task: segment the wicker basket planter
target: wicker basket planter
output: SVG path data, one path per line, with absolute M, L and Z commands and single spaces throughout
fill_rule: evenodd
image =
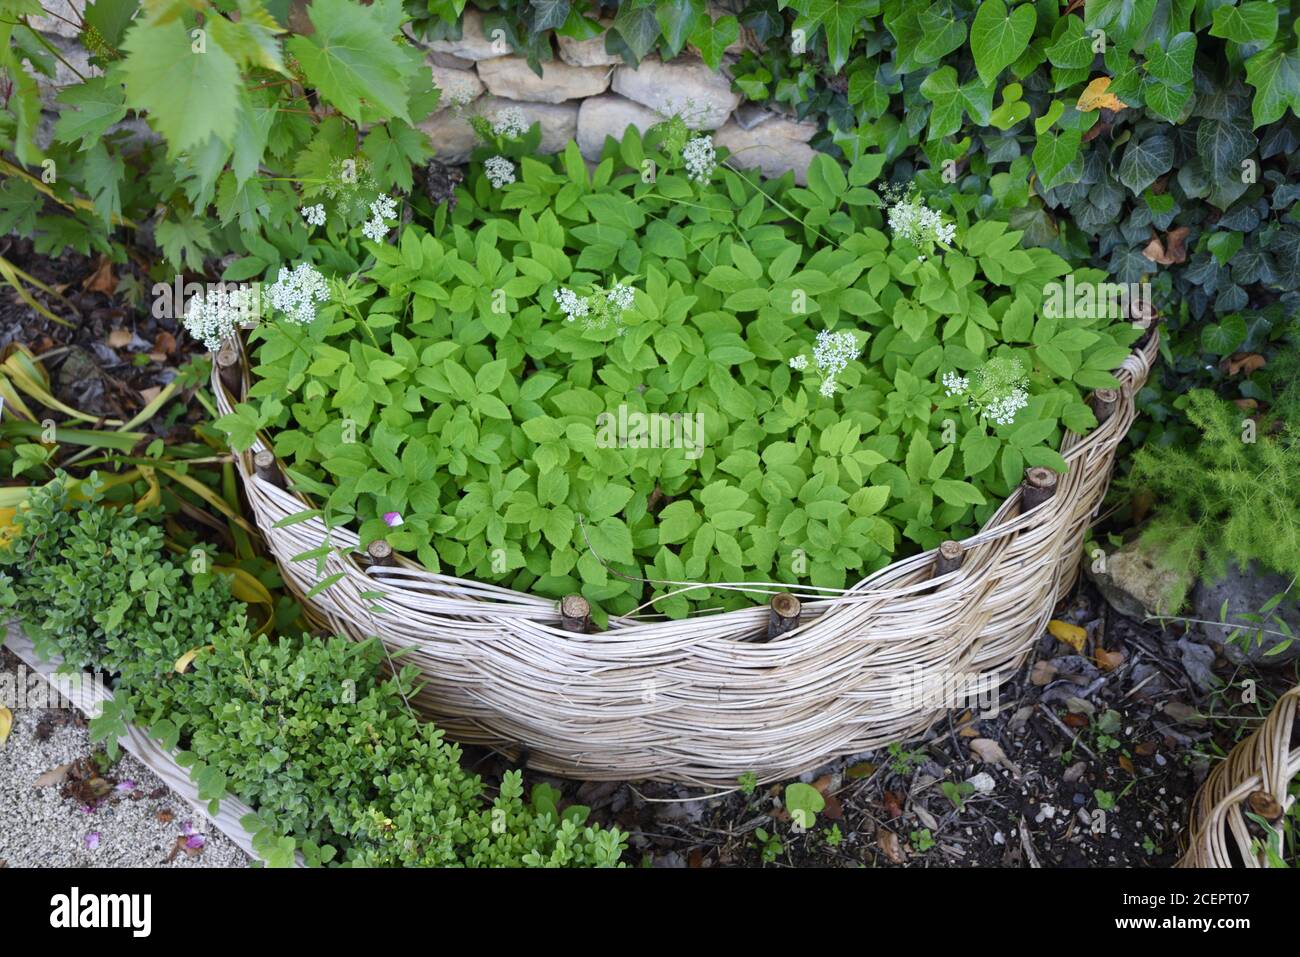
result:
M 1177 866 L 1214 868 L 1249 867 L 1268 867 L 1268 861 L 1263 849 L 1255 853 L 1246 815 L 1249 811 L 1269 820 L 1278 815 L 1274 828 L 1281 837 L 1280 815 L 1285 812 L 1292 798 L 1288 794 L 1289 783 L 1300 774 L 1300 740 L 1293 744 L 1295 723 L 1300 719 L 1300 685 L 1282 695 L 1259 729 L 1235 746 L 1226 759 L 1215 766 L 1196 794 L 1192 807 L 1189 831 L 1192 835 L 1189 847 Z
M 302 596 L 327 577 L 342 575 L 307 602 L 328 627 L 357 638 L 377 636 L 422 670 L 427 683 L 413 703 L 457 740 L 526 754 L 529 768 L 590 780 L 657 780 L 728 788 L 746 771 L 764 781 L 790 777 L 830 760 L 922 734 L 945 711 L 924 697 L 899 694 L 915 676 L 980 675 L 996 685 L 1016 670 L 1048 621 L 1055 602 L 1074 584 L 1084 532 L 1106 492 L 1116 447 L 1134 420 L 1134 395 L 1144 384 L 1156 354 L 1158 335 L 1154 329 L 1116 374 L 1123 387 L 1097 405 L 1102 424 L 1085 437 L 1067 433 L 1060 451 L 1070 465 L 1046 503 L 1022 508 L 1025 485 L 1006 500 L 979 533 L 962 542 L 956 569 L 937 572 L 935 551 L 903 559 L 866 578 L 842 597 L 804 602 L 796 626 L 767 641 L 770 609 L 759 595 L 753 608 L 679 620 L 611 619 L 608 630 L 590 634 L 565 630 L 556 601 L 472 581 L 432 573 L 401 558 L 371 562 L 351 530 L 334 529 L 330 539 L 337 549 L 319 576 L 314 562 L 290 562 L 290 557 L 321 546 L 327 530 L 317 518 L 276 529 L 276 523 L 307 508 L 306 499 L 285 489 L 278 465 L 262 443 L 236 460 L 255 518 L 291 587 Z M 213 385 L 221 412 L 230 412 L 248 379 L 241 343 L 214 363 Z M 382 609 L 362 593 L 383 592 Z

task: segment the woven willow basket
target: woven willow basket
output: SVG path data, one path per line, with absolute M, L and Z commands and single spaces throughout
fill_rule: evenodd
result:
M 1300 774 L 1300 742 L 1293 745 L 1293 728 L 1300 715 L 1300 686 L 1296 686 L 1280 698 L 1260 728 L 1233 748 L 1226 759 L 1216 765 L 1198 791 L 1193 803 L 1189 828 L 1193 836 L 1187 851 L 1177 866 L 1216 868 L 1269 866 L 1264 850 L 1254 851 L 1246 814 L 1250 810 L 1267 820 L 1286 811 L 1292 798 L 1288 794 L 1289 783 Z M 1273 828 L 1281 838 L 1281 826 L 1279 821 Z
M 791 777 L 828 761 L 920 735 L 945 711 L 925 695 L 899 694 L 919 677 L 980 675 L 994 687 L 1015 672 L 1076 576 L 1083 535 L 1105 494 L 1117 445 L 1135 419 L 1134 395 L 1144 384 L 1157 352 L 1155 329 L 1116 373 L 1123 387 L 1108 398 L 1108 417 L 1085 438 L 1068 432 L 1060 449 L 1070 466 L 1046 502 L 1021 514 L 1022 485 L 963 547 L 959 568 L 936 577 L 934 550 L 897 561 L 833 599 L 806 601 L 796 628 L 766 641 L 771 610 L 759 595 L 753 608 L 676 620 L 610 619 L 608 630 L 588 635 L 563 629 L 556 601 L 487 584 L 432 573 L 400 557 L 391 564 L 372 564 L 349 529 L 332 530 L 332 551 L 319 575 L 314 561 L 292 562 L 291 557 L 322 546 L 327 528 L 316 518 L 277 528 L 276 523 L 309 507 L 307 499 L 283 489 L 252 466 L 254 453 L 269 448 L 264 439 L 236 460 L 256 521 L 280 564 L 286 583 L 301 596 L 336 573 L 343 576 L 305 602 L 329 628 L 358 639 L 376 636 L 423 672 L 426 684 L 412 703 L 457 741 L 494 747 L 539 771 L 590 780 L 655 780 L 728 788 L 746 771 L 765 781 Z M 213 386 L 221 412 L 228 413 L 249 383 L 243 345 L 236 341 L 214 365 Z

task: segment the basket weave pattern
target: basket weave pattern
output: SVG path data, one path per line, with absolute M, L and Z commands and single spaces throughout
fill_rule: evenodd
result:
M 1246 816 L 1250 795 L 1261 791 L 1277 809 L 1286 810 L 1289 800 L 1288 785 L 1300 772 L 1300 744 L 1292 746 L 1293 725 L 1300 717 L 1300 685 L 1281 696 L 1260 728 L 1233 748 L 1225 760 L 1216 765 L 1198 791 L 1193 803 L 1189 828 L 1193 836 L 1187 851 L 1177 866 L 1197 868 L 1265 867 L 1269 865 L 1264 850 L 1255 851 Z
M 1083 536 L 1107 489 L 1116 447 L 1135 419 L 1134 396 L 1145 382 L 1156 354 L 1157 332 L 1115 372 L 1123 386 L 1115 413 L 1084 438 L 1068 432 L 1060 450 L 1070 465 L 1051 500 L 1022 515 L 1017 490 L 965 546 L 960 568 L 935 579 L 933 551 L 903 559 L 877 572 L 837 599 L 805 602 L 798 628 L 765 642 L 769 609 L 760 595 L 753 608 L 678 620 L 611 619 L 608 630 L 587 635 L 562 630 L 556 601 L 428 571 L 401 558 L 393 565 L 370 564 L 351 529 L 332 529 L 333 551 L 319 575 L 314 561 L 292 562 L 290 557 L 320 547 L 327 531 L 317 518 L 278 528 L 274 524 L 309 507 L 305 499 L 258 477 L 250 463 L 262 444 L 235 458 L 251 508 L 289 586 L 301 595 L 337 572 L 341 578 L 306 602 L 327 627 L 357 639 L 377 636 L 423 672 L 426 686 L 411 702 L 455 739 L 514 753 L 526 747 L 529 768 L 589 780 L 656 780 L 729 788 L 746 771 L 765 781 L 791 777 L 833 759 L 920 735 L 944 712 L 919 696 L 900 695 L 900 687 L 919 676 L 982 674 L 999 682 L 1014 673 L 1045 626 L 1056 602 L 1074 583 Z M 213 387 L 223 414 L 235 402 L 214 368 Z M 238 373 L 246 386 L 248 370 L 242 354 Z

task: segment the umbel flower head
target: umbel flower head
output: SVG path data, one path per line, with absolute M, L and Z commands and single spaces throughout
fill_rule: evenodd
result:
M 202 342 L 210 350 L 215 351 L 230 337 L 239 326 L 254 323 L 259 316 L 259 301 L 256 287 L 223 283 L 216 283 L 191 298 L 187 304 L 183 322 L 191 337 Z
M 817 335 L 811 359 L 821 377 L 818 391 L 821 396 L 829 398 L 835 394 L 838 376 L 859 353 L 862 348 L 856 332 L 847 330 L 838 331 L 822 330 Z M 801 354 L 788 359 L 790 368 L 799 371 L 807 371 L 809 367 L 809 357 Z
M 499 155 L 488 158 L 484 163 L 484 172 L 493 188 L 499 189 L 516 181 L 514 164 L 508 158 Z
M 966 404 L 983 417 L 998 425 L 1008 425 L 1013 423 L 1018 412 L 1028 405 L 1028 379 L 1023 363 L 1017 358 L 1000 356 L 991 358 L 968 378 L 953 371 L 944 373 L 941 380 L 947 396 L 966 396 Z
M 552 295 L 568 323 L 583 318 L 585 329 L 600 329 L 612 323 L 620 336 L 623 332 L 621 317 L 635 303 L 635 288 L 617 279 L 607 291 L 594 286 L 590 294 L 582 296 L 573 290 L 563 287 L 556 289 Z
M 301 263 L 291 271 L 284 267 L 280 268 L 276 282 L 265 289 L 263 297 L 266 305 L 293 323 L 307 325 L 316 319 L 316 303 L 329 300 L 328 286 L 324 276 L 309 263 Z
M 716 153 L 711 136 L 696 136 L 689 140 L 682 149 L 682 157 L 689 179 L 698 183 L 707 183 L 711 177 L 716 166 Z
M 492 131 L 495 135 L 516 138 L 525 135 L 528 131 L 529 125 L 523 111 L 517 107 L 508 107 L 497 112 L 491 126 Z
M 890 203 L 887 213 L 888 226 L 893 235 L 910 242 L 927 253 L 932 252 L 935 245 L 950 246 L 955 238 L 955 224 L 945 223 L 941 214 L 925 205 L 918 195 L 915 186 L 910 185 L 905 189 L 898 187 L 887 187 L 884 191 L 886 200 Z

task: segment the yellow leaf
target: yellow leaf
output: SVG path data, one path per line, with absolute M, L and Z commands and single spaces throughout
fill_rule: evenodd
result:
M 4 745 L 8 738 L 13 724 L 13 715 L 9 708 L 4 706 L 0 706 L 0 746 Z
M 180 657 L 174 664 L 174 671 L 177 673 L 185 673 L 196 658 L 203 650 L 211 650 L 215 646 L 207 645 L 192 649 Z
M 1117 112 L 1126 108 L 1126 104 L 1119 100 L 1115 95 L 1108 92 L 1111 80 L 1108 76 L 1096 77 L 1090 82 L 1081 95 L 1077 104 L 1077 109 L 1081 112 L 1089 112 L 1104 108 Z
M 1060 620 L 1052 619 L 1048 625 L 1048 630 L 1051 635 L 1060 641 L 1071 646 L 1077 651 L 1082 652 L 1086 639 L 1086 632 L 1084 628 Z

